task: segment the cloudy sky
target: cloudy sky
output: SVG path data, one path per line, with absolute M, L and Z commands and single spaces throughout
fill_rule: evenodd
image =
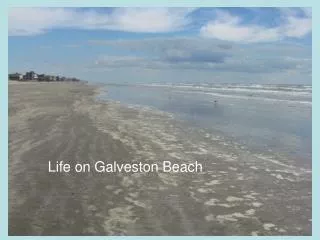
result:
M 75 76 L 88 81 L 109 82 L 201 82 L 254 83 L 294 83 L 311 84 L 312 60 L 312 17 L 310 8 L 10 8 L 9 13 L 9 72 L 32 70 L 43 73 Z

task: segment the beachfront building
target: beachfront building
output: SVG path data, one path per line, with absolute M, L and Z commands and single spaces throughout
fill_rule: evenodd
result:
M 31 72 L 26 72 L 26 74 L 24 76 L 24 80 L 38 80 L 38 75 L 33 71 L 29 71 Z
M 50 75 L 49 77 L 48 75 L 49 81 L 56 81 L 56 77 L 52 75 Z
M 57 81 L 58 77 L 56 76 L 41 74 L 39 75 L 38 76 L 38 81 Z
M 73 82 L 76 82 L 81 81 L 79 79 L 75 78 L 71 78 L 72 83 Z
M 9 79 L 12 80 L 23 80 L 23 75 L 19 73 L 12 73 L 14 74 L 9 74 Z
M 46 81 L 46 75 L 44 74 L 39 74 L 38 77 L 38 81 Z
M 63 81 L 70 82 L 78 82 L 81 80 L 73 77 L 71 78 L 68 77 L 51 75 L 41 74 L 37 74 L 33 71 L 28 71 L 30 72 L 26 72 L 25 75 L 23 75 L 19 73 L 13 73 L 8 75 L 10 81 L 11 80 L 20 80 L 31 81 L 31 80 L 44 82 L 55 82 L 59 81 L 65 82 Z

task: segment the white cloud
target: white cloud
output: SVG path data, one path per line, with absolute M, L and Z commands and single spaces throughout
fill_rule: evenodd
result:
M 312 20 L 309 18 L 304 18 L 288 17 L 287 22 L 282 28 L 284 30 L 284 34 L 289 37 L 292 37 L 299 38 L 304 36 L 312 31 Z
M 11 8 L 8 15 L 9 23 L 9 36 L 14 36 L 35 35 L 44 33 L 47 30 L 54 27 L 62 26 L 65 22 L 69 21 L 71 16 L 69 11 L 59 8 L 42 8 L 44 9 L 36 8 Z
M 304 13 L 306 16 L 311 18 L 312 16 L 312 8 L 310 7 L 303 7 L 305 8 L 301 8 L 301 9 Z
M 180 30 L 190 23 L 188 15 L 193 9 L 185 8 L 119 8 L 107 13 L 98 12 L 97 10 L 92 10 L 81 11 L 69 8 L 11 8 L 9 11 L 9 36 L 35 35 L 44 33 L 50 29 L 61 28 L 97 29 L 118 30 L 132 32 L 149 32 L 153 33 L 160 32 L 168 32 Z
M 113 21 L 114 23 L 113 28 L 121 29 L 126 31 L 143 32 L 166 32 L 173 31 L 181 29 L 189 23 L 189 19 L 185 16 L 189 13 L 190 9 L 164 8 L 147 8 L 149 9 L 141 8 L 120 8 L 115 11 L 112 15 Z
M 312 31 L 312 22 L 310 9 L 301 9 L 304 13 L 303 17 L 297 15 L 296 10 L 288 9 L 282 9 L 280 11 L 282 15 L 282 22 L 279 26 L 267 28 L 260 25 L 248 24 L 243 24 L 243 19 L 237 16 L 230 15 L 228 12 L 222 11 L 217 11 L 216 19 L 207 23 L 207 24 L 201 27 L 200 32 L 201 36 L 223 40 L 239 42 L 264 42 L 281 40 L 287 37 L 300 38 L 306 35 Z

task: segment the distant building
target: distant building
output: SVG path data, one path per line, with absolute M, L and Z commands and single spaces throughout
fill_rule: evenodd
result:
M 38 81 L 46 81 L 46 75 L 44 74 L 39 74 L 38 77 Z
M 12 80 L 23 80 L 23 75 L 19 73 L 12 73 L 14 74 L 9 74 L 9 79 Z
M 24 74 L 24 79 L 27 80 L 38 80 L 38 75 L 33 71 L 29 71 L 31 72 L 26 72 L 25 76 Z
M 41 74 L 39 75 L 38 76 L 38 81 L 56 81 L 57 78 L 58 77 L 49 75 Z
M 29 81 L 33 80 L 34 81 L 38 81 L 55 82 L 59 81 L 65 82 L 63 81 L 70 82 L 80 82 L 81 80 L 74 77 L 68 77 L 51 75 L 41 74 L 37 74 L 33 71 L 28 71 L 30 72 L 26 72 L 25 75 L 23 75 L 19 73 L 13 73 L 8 75 L 9 79 L 12 80 L 24 80 Z

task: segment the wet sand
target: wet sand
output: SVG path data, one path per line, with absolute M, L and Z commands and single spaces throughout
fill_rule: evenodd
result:
M 9 83 L 9 235 L 311 235 L 311 174 L 309 170 L 281 163 L 276 159 L 267 159 L 250 153 L 244 148 L 235 144 L 225 142 L 200 130 L 190 129 L 168 114 L 156 110 L 131 108 L 114 102 L 99 102 L 94 99 L 97 88 L 77 83 Z M 125 163 L 136 162 L 158 163 L 164 160 L 169 160 L 176 163 L 201 162 L 204 167 L 204 173 L 95 173 L 48 173 L 48 161 L 63 161 L 67 163 L 89 163 L 93 164 L 97 161 Z

